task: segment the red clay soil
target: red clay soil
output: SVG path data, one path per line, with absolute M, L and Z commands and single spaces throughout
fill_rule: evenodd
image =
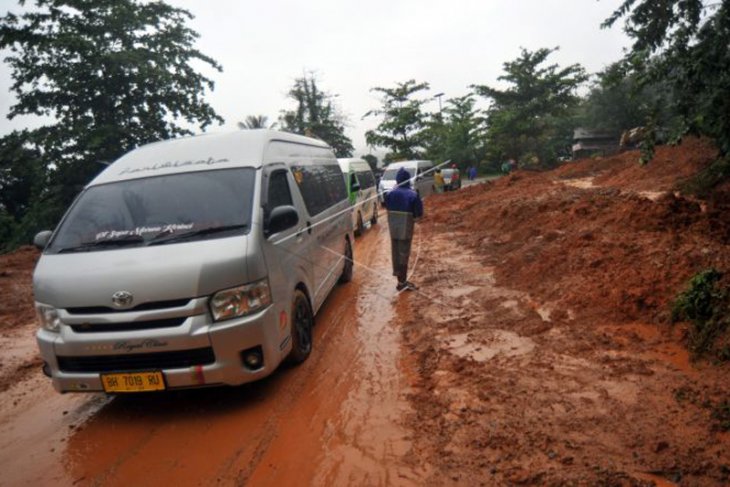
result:
M 7 390 L 10 386 L 24 379 L 40 369 L 41 362 L 33 342 L 29 347 L 27 338 L 35 332 L 35 318 L 32 291 L 32 273 L 39 255 L 38 250 L 33 247 L 27 246 L 8 254 L 0 255 L 0 350 L 0 392 Z
M 609 317 L 615 320 L 667 321 L 670 303 L 692 275 L 711 266 L 723 271 L 730 271 L 730 201 L 699 202 L 670 191 L 677 183 L 711 162 L 716 152 L 706 143 L 692 138 L 686 147 L 659 147 L 656 160 L 643 167 L 637 163 L 638 153 L 634 151 L 601 161 L 589 160 L 568 164 L 550 173 L 517 173 L 488 184 L 468 188 L 463 192 L 446 195 L 432 206 L 429 217 L 435 224 L 471 234 L 464 244 L 486 257 L 498 255 L 496 275 L 501 284 L 525 290 L 581 317 Z M 593 188 L 580 188 L 560 183 L 572 173 L 585 177 L 587 172 L 593 175 Z M 665 191 L 656 201 L 627 190 L 624 183 L 632 189 L 646 191 Z M 670 166 L 678 171 L 672 177 Z
M 35 319 L 32 291 L 32 274 L 40 252 L 33 247 L 25 246 L 11 253 L 0 255 L 0 297 L 0 330 L 21 326 Z
M 422 287 L 410 302 L 413 316 L 402 328 L 404 340 L 419 365 L 411 399 L 415 412 L 408 422 L 415 431 L 414 457 L 433 465 L 432 485 L 727 485 L 730 480 L 730 434 L 722 431 L 717 419 L 719 405 L 730 397 L 730 363 L 690 362 L 684 343 L 686 326 L 668 324 L 670 304 L 694 273 L 710 267 L 730 272 L 730 206 L 725 198 L 702 203 L 674 192 L 677 184 L 711 162 L 716 151 L 704 141 L 689 139 L 682 147 L 660 147 L 655 160 L 645 167 L 637 165 L 638 151 L 608 159 L 579 161 L 545 173 L 519 172 L 489 183 L 427 199 L 425 222 L 420 226 L 419 263 L 413 279 Z
M 554 175 L 559 178 L 575 178 L 595 176 L 594 184 L 606 187 L 614 187 L 624 190 L 640 191 L 644 190 L 657 191 L 665 191 L 673 189 L 677 183 L 695 174 L 715 160 L 718 154 L 710 140 L 691 137 L 686 137 L 680 146 L 658 146 L 654 158 L 648 163 L 643 165 L 639 163 L 640 151 L 629 151 L 614 156 L 585 159 L 564 165 L 554 171 Z

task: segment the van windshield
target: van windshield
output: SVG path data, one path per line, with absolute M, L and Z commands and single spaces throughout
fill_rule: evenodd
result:
M 219 170 L 190 172 L 178 174 L 123 181 L 90 187 L 82 193 L 73 205 L 45 252 L 52 253 L 106 250 L 123 247 L 165 244 L 169 243 L 222 237 L 247 233 L 250 229 L 255 168 L 237 168 Z
M 400 168 L 393 168 L 389 169 L 386 169 L 386 170 L 383 175 L 382 179 L 385 180 L 394 180 L 396 179 L 396 175 Z M 412 178 L 412 176 L 411 172 L 407 169 L 405 170 L 409 172 Z

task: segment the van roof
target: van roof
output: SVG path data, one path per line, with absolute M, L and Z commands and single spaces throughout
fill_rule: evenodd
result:
M 270 142 L 279 141 L 325 149 L 331 148 L 322 141 L 289 133 L 265 129 L 254 129 L 231 132 L 212 133 L 166 140 L 148 144 L 135 149 L 118 159 L 96 177 L 88 186 L 91 186 L 115 181 L 210 169 L 220 169 L 238 167 L 258 167 L 262 164 L 264 151 Z
M 342 170 L 344 171 L 348 170 L 351 165 L 356 165 L 354 166 L 362 165 L 366 165 L 370 168 L 369 164 L 364 160 L 360 158 L 338 158 L 337 160 Z
M 396 169 L 402 167 L 408 167 L 416 165 L 419 163 L 427 163 L 433 165 L 432 161 L 426 160 L 409 160 L 406 161 L 393 162 L 387 165 L 385 169 Z

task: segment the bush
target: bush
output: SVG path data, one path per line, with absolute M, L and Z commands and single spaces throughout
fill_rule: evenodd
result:
M 730 323 L 729 291 L 723 286 L 721 280 L 722 274 L 714 269 L 707 269 L 692 277 L 686 290 L 679 294 L 673 305 L 672 312 L 672 322 L 687 320 L 692 324 L 689 335 L 688 348 L 696 359 L 708 352 L 712 351 L 716 340 L 727 330 Z

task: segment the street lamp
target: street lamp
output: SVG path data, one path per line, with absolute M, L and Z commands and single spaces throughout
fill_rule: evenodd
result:
M 437 98 L 438 99 L 439 107 L 439 114 L 441 114 L 442 110 L 442 108 L 441 97 L 445 95 L 443 94 L 445 93 L 441 92 L 434 95 L 433 98 Z

